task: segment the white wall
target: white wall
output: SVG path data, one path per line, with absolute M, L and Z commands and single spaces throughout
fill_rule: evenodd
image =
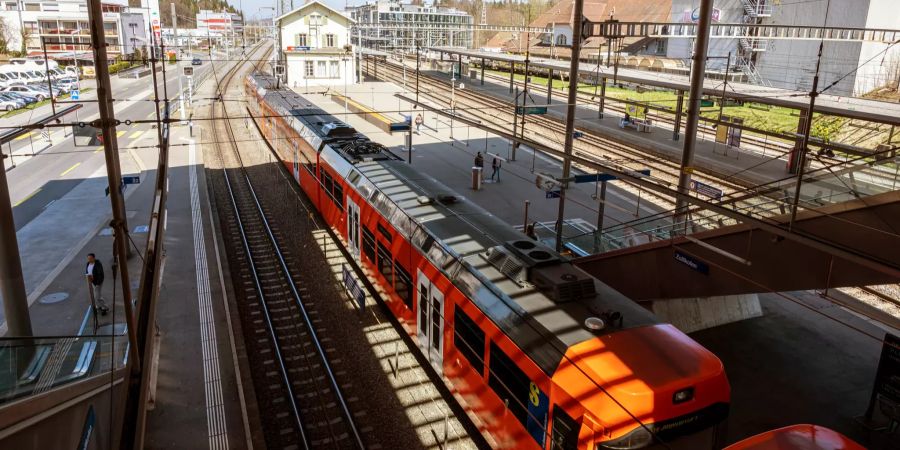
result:
M 895 45 L 891 47 L 885 43 L 862 43 L 861 47 L 858 65 L 860 66 L 856 76 L 854 88 L 859 95 L 887 85 L 895 86 L 900 76 L 900 45 Z M 870 0 L 866 27 L 873 28 L 900 29 L 900 14 L 896 0 Z
M 304 88 L 309 87 L 312 92 L 316 88 L 325 86 L 332 87 L 338 87 L 355 82 L 355 61 L 353 57 L 346 58 L 336 55 L 301 54 L 289 52 L 286 56 L 287 64 L 287 81 L 290 87 Z M 311 62 L 313 66 L 313 76 L 306 77 L 306 62 Z
M 312 90 L 324 86 L 339 86 L 355 83 L 355 59 L 352 54 L 348 55 L 344 47 L 349 45 L 349 20 L 344 16 L 315 3 L 281 20 L 281 47 L 285 54 L 287 66 L 287 82 L 289 86 Z M 298 45 L 296 36 L 306 34 L 306 46 L 311 48 L 307 51 L 292 49 Z M 308 17 L 315 14 L 321 15 L 323 19 L 319 27 L 311 27 Z M 334 35 L 333 47 L 327 45 L 327 35 Z M 312 76 L 307 75 L 307 63 L 312 63 Z

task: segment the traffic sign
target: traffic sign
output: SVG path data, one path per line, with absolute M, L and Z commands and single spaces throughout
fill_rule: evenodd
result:
M 547 191 L 545 194 L 545 198 L 550 199 L 555 198 L 559 198 L 560 196 L 560 190 L 553 190 L 551 191 Z
M 79 90 L 76 89 L 71 91 L 71 99 L 74 100 L 79 100 L 80 96 L 80 94 Z
M 722 190 L 715 187 L 695 180 L 691 180 L 689 184 L 689 188 L 697 193 L 711 198 L 718 199 L 722 197 L 724 193 Z

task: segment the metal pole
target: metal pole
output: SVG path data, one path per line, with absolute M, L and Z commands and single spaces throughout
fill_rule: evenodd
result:
M 523 231 L 527 230 L 529 219 L 529 210 L 530 202 L 529 200 L 525 200 L 524 214 Z
M 103 24 L 103 16 L 100 0 L 88 0 L 88 10 L 97 85 L 97 105 L 100 118 L 94 123 L 98 123 L 102 133 L 113 219 L 111 223 L 114 233 L 114 250 L 117 255 L 130 350 L 130 356 L 133 360 L 136 368 L 140 371 L 141 363 L 137 343 L 135 318 L 133 308 L 130 281 L 128 270 L 128 253 L 127 249 L 128 233 L 124 200 L 120 188 L 122 181 L 120 171 L 116 130 L 116 121 L 114 113 Z
M 415 81 L 416 89 L 416 101 L 418 104 L 419 98 L 419 85 L 420 63 L 420 48 L 417 42 L 416 47 L 416 77 Z
M 548 74 L 547 95 L 547 102 L 548 106 L 550 104 L 552 100 L 552 96 L 553 86 L 552 87 L 553 79 L 553 71 L 552 69 L 548 69 Z
M 514 108 L 514 117 L 512 130 L 512 134 L 514 138 L 517 136 L 517 126 L 518 122 L 519 106 L 518 102 L 519 98 L 519 91 L 518 86 L 515 87 Z M 516 153 L 519 144 L 517 140 L 513 140 L 512 145 L 512 152 L 510 157 L 510 161 L 516 161 Z M 524 107 L 522 112 L 524 115 Z
M 4 312 L 8 327 L 7 337 L 29 337 L 33 335 L 28 306 L 27 297 L 17 240 L 4 160 L 6 156 L 0 153 L 0 294 L 3 300 Z M 10 147 L 10 158 L 13 153 Z
M 706 59 L 709 41 L 713 0 L 701 0 L 697 38 L 695 44 L 691 74 L 691 82 L 685 131 L 684 147 L 678 185 L 678 191 L 683 194 L 688 195 L 696 143 L 703 83 L 705 75 Z M 689 204 L 680 196 L 676 201 L 675 223 L 683 217 Z
M 568 179 L 570 174 L 574 132 L 574 126 L 576 111 L 578 81 L 580 53 L 583 36 L 583 10 L 584 0 L 575 0 L 572 25 L 573 37 L 571 59 L 569 75 L 570 79 L 568 93 L 564 151 L 562 174 L 562 179 Z M 559 207 L 556 228 L 556 243 L 555 247 L 558 252 L 562 250 L 562 235 L 565 206 L 567 181 L 563 181 L 560 187 Z
M 599 197 L 600 201 L 598 209 L 597 226 L 597 232 L 602 233 L 605 211 L 605 207 L 607 187 L 607 181 L 601 181 L 600 192 Z
M 803 132 L 797 159 L 797 171 L 796 184 L 791 213 L 791 218 L 789 223 L 788 230 L 791 231 L 796 218 L 801 190 L 802 181 L 805 170 L 806 158 L 808 151 L 808 145 L 814 114 L 815 102 L 818 95 L 819 72 L 824 44 L 824 39 L 820 43 L 815 74 L 813 80 L 812 86 L 809 94 L 810 98 L 806 119 L 803 124 Z
M 50 97 L 52 114 L 56 115 L 55 99 L 53 95 L 53 92 L 50 74 L 49 71 L 49 64 L 45 40 L 44 36 L 41 36 L 41 40 L 42 46 L 43 56 L 45 64 L 45 76 L 47 81 L 47 85 Z
M 602 119 L 604 116 L 606 89 L 607 78 L 602 76 L 601 80 L 601 84 L 600 97 L 598 109 L 598 118 Z
M 722 93 L 720 103 L 719 118 L 719 122 L 722 122 L 723 113 L 725 104 L 726 96 L 726 91 L 728 80 L 731 57 L 732 53 L 730 51 L 728 54 L 726 67 L 725 74 L 725 78 L 723 82 Z
M 183 90 L 182 79 L 183 71 L 178 73 L 179 91 L 179 108 L 182 122 L 186 119 L 185 110 Z M 177 17 L 175 3 L 172 1 L 171 6 L 172 24 L 173 28 L 174 42 L 178 45 L 178 38 Z M 176 54 L 180 51 L 180 47 L 176 47 Z M 176 61 L 180 60 L 176 57 Z
M 673 140 L 678 141 L 680 138 L 680 132 L 684 98 L 684 91 L 678 90 L 677 93 L 676 110 L 673 131 Z

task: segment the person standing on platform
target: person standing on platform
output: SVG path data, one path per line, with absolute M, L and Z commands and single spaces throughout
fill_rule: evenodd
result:
M 494 156 L 492 162 L 492 173 L 491 180 L 493 181 L 496 175 L 496 181 L 499 182 L 500 174 L 501 163 L 500 159 L 496 156 Z
M 85 274 L 92 290 L 93 307 L 97 308 L 102 315 L 106 315 L 109 309 L 102 297 L 102 286 L 104 279 L 104 272 L 102 264 L 96 257 L 94 253 L 88 253 Z
M 422 125 L 424 121 L 423 117 L 421 113 L 418 113 L 415 119 L 416 133 L 417 134 L 421 133 L 420 132 L 421 125 Z

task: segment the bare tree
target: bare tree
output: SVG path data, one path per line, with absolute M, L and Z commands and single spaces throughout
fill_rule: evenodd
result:
M 8 25 L 5 18 L 0 17 L 0 53 L 5 54 L 9 53 L 9 41 L 11 37 L 11 33 Z
M 27 42 L 33 33 L 31 29 L 23 26 L 20 31 L 21 39 L 21 54 L 26 56 L 27 52 Z

